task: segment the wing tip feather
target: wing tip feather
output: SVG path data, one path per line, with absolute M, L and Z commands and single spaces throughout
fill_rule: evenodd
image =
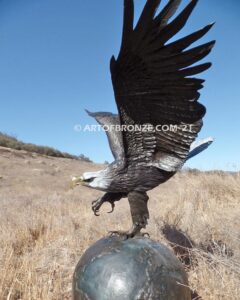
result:
M 91 112 L 87 109 L 84 109 L 87 114 L 92 117 L 94 117 L 95 113 Z
M 214 40 L 210 41 L 210 42 L 206 44 L 208 49 L 208 50 L 212 50 L 216 43 L 216 40 Z

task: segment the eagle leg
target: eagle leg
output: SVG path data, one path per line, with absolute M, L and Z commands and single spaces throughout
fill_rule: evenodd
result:
M 130 206 L 130 208 L 133 224 L 130 230 L 126 231 L 111 231 L 110 234 L 111 235 L 125 236 L 127 238 L 132 238 L 137 235 L 145 236 L 146 235 L 150 236 L 149 235 L 148 233 L 141 233 L 141 229 L 146 228 L 147 224 L 148 224 L 149 214 L 147 203 L 149 198 L 145 192 L 139 192 L 135 191 L 128 194 L 128 198 Z
M 114 211 L 115 205 L 114 201 L 118 201 L 125 196 L 121 193 L 107 193 L 102 197 L 101 197 L 96 200 L 92 202 L 92 209 L 94 213 L 95 216 L 99 216 L 99 212 L 101 207 L 103 204 L 103 203 L 108 202 L 111 204 L 111 211 L 107 212 L 110 213 L 112 213 Z

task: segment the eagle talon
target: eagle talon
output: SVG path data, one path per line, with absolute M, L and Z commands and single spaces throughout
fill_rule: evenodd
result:
M 111 205 L 111 211 L 108 212 L 109 214 L 113 212 L 115 207 L 115 206 L 114 202 L 108 201 Z
M 144 233 L 139 232 L 139 234 L 136 234 L 143 237 L 150 238 L 150 234 L 148 232 L 144 232 Z
M 92 204 L 92 211 L 93 211 L 95 216 L 100 216 L 99 212 L 100 208 L 101 207 L 103 203 L 101 198 L 98 199 L 93 201 Z
M 100 198 L 98 199 L 93 201 L 92 204 L 92 209 L 94 213 L 95 216 L 100 216 L 99 212 L 101 207 L 102 206 L 104 202 L 109 202 L 111 205 L 111 211 L 107 212 L 110 213 L 112 213 L 114 210 L 115 206 L 114 201 L 106 200 L 102 198 Z
M 138 236 L 139 237 L 143 237 L 150 238 L 150 234 L 146 232 L 143 233 L 139 231 L 139 232 L 136 233 L 131 231 L 111 231 L 108 233 L 110 237 L 114 236 L 123 237 L 126 239 L 133 238 Z
M 115 235 L 121 237 L 121 236 L 126 238 L 126 239 L 130 238 L 134 238 L 136 236 L 143 236 L 148 235 L 150 237 L 148 233 L 141 233 L 142 226 L 139 226 L 139 224 L 135 223 L 130 230 L 126 231 L 111 231 L 109 232 L 110 236 L 114 236 Z
M 108 233 L 110 237 L 116 236 L 121 237 L 122 237 L 126 240 L 133 237 L 128 231 L 109 231 Z

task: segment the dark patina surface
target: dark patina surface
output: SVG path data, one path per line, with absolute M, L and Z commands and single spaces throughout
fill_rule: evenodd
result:
M 88 249 L 82 257 L 75 270 L 73 280 L 73 300 L 84 300 L 88 299 L 93 300 L 190 300 L 190 289 L 187 287 L 188 283 L 187 276 L 181 264 L 171 251 L 165 246 L 155 241 L 141 237 L 136 237 L 132 239 L 123 240 L 121 237 L 114 236 L 101 239 Z
M 138 1 L 130 0 L 124 0 L 122 42 L 118 56 L 112 56 L 110 63 L 111 76 L 118 113 L 114 114 L 107 112 L 88 112 L 106 131 L 111 150 L 114 157 L 114 162 L 98 172 L 84 172 L 81 177 L 73 178 L 74 185 L 79 184 L 106 192 L 103 196 L 93 201 L 92 206 L 94 212 L 97 216 L 103 203 L 110 202 L 113 211 L 115 202 L 127 197 L 130 205 L 130 209 L 133 223 L 131 228 L 125 232 L 121 231 L 117 234 L 133 237 L 146 227 L 149 216 L 147 203 L 148 197 L 146 193 L 150 190 L 170 179 L 185 163 L 189 159 L 207 148 L 212 139 L 202 142 L 193 148 L 193 143 L 197 137 L 203 125 L 203 118 L 207 109 L 198 101 L 200 97 L 200 91 L 203 87 L 204 80 L 200 79 L 197 75 L 211 67 L 211 63 L 199 62 L 210 53 L 216 41 L 209 42 L 198 46 L 192 46 L 206 34 L 212 27 L 213 23 L 177 40 L 177 35 L 184 27 L 197 4 L 198 0 L 191 0 L 188 4 L 180 13 L 175 15 L 181 3 L 181 0 L 172 0 L 166 1 L 166 5 L 160 10 L 162 0 L 145 0 L 145 5 L 139 18 L 136 21 L 134 6 Z

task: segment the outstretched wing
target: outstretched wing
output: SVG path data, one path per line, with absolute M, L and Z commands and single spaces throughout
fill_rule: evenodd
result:
M 123 141 L 122 134 L 121 130 L 117 130 L 117 126 L 121 125 L 120 124 L 119 116 L 117 114 L 113 114 L 109 112 L 97 112 L 93 113 L 86 110 L 89 116 L 94 117 L 99 124 L 103 127 L 107 135 L 110 148 L 115 159 L 116 160 L 122 160 L 124 156 Z
M 189 77 L 204 71 L 210 67 L 210 63 L 191 66 L 209 54 L 215 41 L 187 50 L 189 46 L 207 33 L 213 24 L 207 26 L 202 29 L 176 41 L 167 43 L 176 34 L 184 27 L 198 0 L 192 0 L 189 4 L 173 21 L 169 21 L 176 11 L 181 1 L 177 0 L 170 0 L 160 13 L 156 16 L 156 12 L 161 0 L 147 0 L 145 7 L 135 28 L 133 28 L 134 16 L 134 0 L 124 0 L 124 23 L 121 49 L 117 60 L 112 56 L 111 63 L 111 72 L 116 101 L 122 125 L 137 125 L 152 124 L 155 129 L 158 124 L 158 130 L 148 131 L 123 131 L 123 143 L 126 159 L 129 164 L 133 163 L 154 165 L 166 171 L 175 171 L 182 166 L 188 155 L 190 146 L 195 139 L 202 126 L 202 119 L 205 113 L 205 107 L 198 102 L 199 96 L 199 91 L 203 86 L 204 80 Z M 173 125 L 177 125 L 177 129 L 163 131 L 159 125 L 168 125 L 168 129 Z

